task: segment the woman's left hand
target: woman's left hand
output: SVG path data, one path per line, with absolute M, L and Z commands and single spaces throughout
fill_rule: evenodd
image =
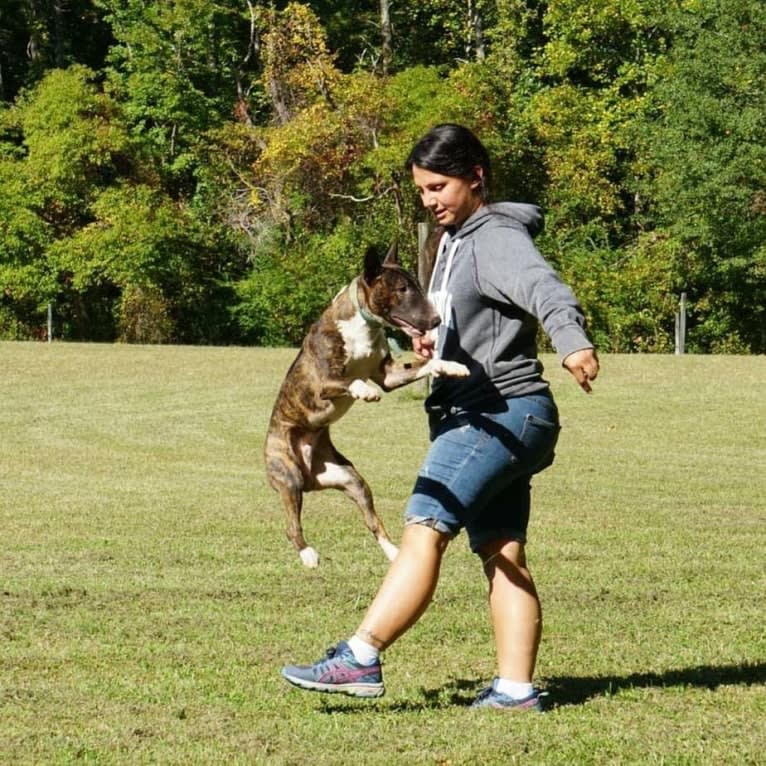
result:
M 583 390 L 587 393 L 593 392 L 589 381 L 595 380 L 598 374 L 600 367 L 597 355 L 594 349 L 590 348 L 576 351 L 568 355 L 563 361 L 563 365 L 575 378 Z

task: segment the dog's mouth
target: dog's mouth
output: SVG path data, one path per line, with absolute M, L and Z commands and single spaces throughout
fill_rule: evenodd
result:
M 417 338 L 422 337 L 425 333 L 408 322 L 407 321 L 395 316 L 390 316 L 390 322 L 403 331 L 409 336 L 413 338 Z

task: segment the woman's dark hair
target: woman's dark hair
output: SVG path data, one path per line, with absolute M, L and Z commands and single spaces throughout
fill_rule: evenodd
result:
M 491 179 L 491 166 L 489 156 L 484 146 L 474 133 L 464 126 L 446 123 L 434 127 L 416 143 L 405 163 L 405 167 L 410 171 L 414 165 L 438 174 L 469 179 L 475 179 L 475 167 L 481 167 L 483 171 L 481 191 L 482 197 L 486 199 Z

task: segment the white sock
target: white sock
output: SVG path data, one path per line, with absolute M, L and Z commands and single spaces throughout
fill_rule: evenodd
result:
M 372 665 L 378 660 L 380 653 L 379 649 L 354 635 L 347 642 L 352 651 L 357 662 L 363 665 Z
M 532 695 L 534 689 L 531 682 L 519 682 L 503 678 L 497 678 L 493 686 L 497 692 L 504 694 L 516 700 L 524 699 Z

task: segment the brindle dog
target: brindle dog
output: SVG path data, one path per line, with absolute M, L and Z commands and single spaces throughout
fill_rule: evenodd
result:
M 305 540 L 300 522 L 304 492 L 333 488 L 341 490 L 360 507 L 366 524 L 390 560 L 398 554 L 375 510 L 369 486 L 353 465 L 330 442 L 329 426 L 342 417 L 356 400 L 378 401 L 381 393 L 366 381 L 372 380 L 386 392 L 429 375 L 467 376 L 468 368 L 458 363 L 418 357 L 410 363 L 396 363 L 390 353 L 384 328 L 399 328 L 412 337 L 420 337 L 440 324 L 440 318 L 415 278 L 398 264 L 396 243 L 382 263 L 373 249 L 366 253 L 363 273 L 342 290 L 309 331 L 296 358 L 287 373 L 274 405 L 265 446 L 266 469 L 271 486 L 279 493 L 288 517 L 287 535 L 307 567 L 318 567 L 319 555 Z

